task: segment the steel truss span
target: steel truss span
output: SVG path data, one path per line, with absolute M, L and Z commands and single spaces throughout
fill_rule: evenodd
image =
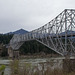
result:
M 35 40 L 41 43 L 49 48 L 62 55 L 62 56 L 67 55 L 71 55 L 69 56 L 75 55 L 75 10 L 73 9 L 66 9 L 62 12 L 52 20 L 43 26 L 28 33 L 22 35 L 20 34 L 15 34 L 11 40 L 10 41 L 10 46 L 11 46 L 13 50 L 15 50 L 19 49 L 22 44 L 26 41 Z

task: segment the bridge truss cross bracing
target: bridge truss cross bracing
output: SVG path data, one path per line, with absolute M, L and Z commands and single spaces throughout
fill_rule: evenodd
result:
M 41 43 L 49 48 L 62 55 L 63 56 L 68 54 L 71 55 L 75 55 L 75 10 L 73 9 L 66 9 L 62 12 L 52 20 L 43 26 L 28 33 L 24 34 L 15 34 L 11 40 L 10 41 L 10 46 L 11 46 L 13 50 L 15 50 L 19 49 L 22 44 L 26 41 L 35 40 Z

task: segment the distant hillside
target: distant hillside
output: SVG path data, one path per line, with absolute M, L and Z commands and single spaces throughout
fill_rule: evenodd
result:
M 19 30 L 13 32 L 5 33 L 8 34 L 24 34 L 29 32 L 23 29 L 19 29 Z

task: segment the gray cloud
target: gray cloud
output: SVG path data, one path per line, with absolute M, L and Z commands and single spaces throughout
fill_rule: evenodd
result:
M 75 0 L 0 0 L 0 33 L 5 33 L 11 31 L 17 30 L 18 29 L 23 28 L 29 31 L 30 31 L 39 27 L 42 26 L 48 22 L 56 16 L 65 9 L 70 8 L 75 9 Z

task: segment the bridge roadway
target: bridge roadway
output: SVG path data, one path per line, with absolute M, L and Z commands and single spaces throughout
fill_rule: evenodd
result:
M 9 43 L 11 48 L 14 50 L 18 50 L 22 44 L 26 41 L 35 40 L 41 43 L 49 48 L 62 55 L 62 56 L 66 55 L 73 56 L 75 55 L 75 40 L 74 42 L 75 34 L 75 10 L 73 9 L 66 9 L 62 12 L 52 20 L 43 26 L 28 33 L 24 34 L 20 35 L 22 34 L 15 34 L 10 41 L 10 43 Z

